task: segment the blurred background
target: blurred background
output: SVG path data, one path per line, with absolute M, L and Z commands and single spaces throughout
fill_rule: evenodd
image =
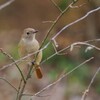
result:
M 53 57 L 44 63 L 43 62 L 42 66 L 44 77 L 40 80 L 36 79 L 35 75 L 32 75 L 32 77 L 29 81 L 26 87 L 25 92 L 26 93 L 34 94 L 40 90 L 44 87 L 56 80 L 64 74 L 64 72 L 69 71 L 74 68 L 87 59 L 93 56 L 94 57 L 96 57 L 91 61 L 80 68 L 73 72 L 67 77 L 62 80 L 62 81 L 48 89 L 39 95 L 44 96 L 42 97 L 35 97 L 32 99 L 37 100 L 71 100 L 80 100 L 84 91 L 85 91 L 90 82 L 93 77 L 94 74 L 99 67 L 100 65 L 100 51 L 93 49 L 86 52 L 85 51 L 87 47 L 88 46 L 81 46 L 78 48 L 74 48 L 73 51 L 67 50 L 63 52 L 68 54 L 61 55 L 57 55 Z M 44 21 L 54 21 L 60 13 L 60 12 L 53 4 L 50 0 L 15 0 L 13 3 L 1 10 L 0 11 L 0 48 L 1 48 L 5 51 L 13 56 L 15 60 L 19 59 L 18 50 L 18 43 L 25 28 L 30 27 L 37 29 L 39 32 L 37 36 L 38 41 L 41 43 L 45 36 L 52 23 Z M 68 28 L 61 33 L 56 39 L 58 46 L 57 50 L 60 50 L 75 42 L 80 41 L 85 41 L 95 39 L 99 39 L 100 33 L 100 11 L 96 11 L 98 12 L 93 13 L 86 18 L 80 22 Z M 83 4 L 85 5 L 78 7 L 80 8 L 70 8 L 62 17 L 53 29 L 51 33 L 51 34 L 55 34 L 64 26 L 78 19 L 86 14 L 87 12 L 100 6 L 100 0 L 78 0 L 78 2 L 73 6 L 78 6 Z M 20 75 L 16 67 L 15 66 L 11 66 L 11 67 L 5 69 L 1 71 L 0 72 L 0 77 L 4 77 L 5 78 L 10 82 L 17 88 L 20 81 Z M 16 96 L 16 91 L 4 81 L 0 80 L 0 100 L 15 100 Z M 93 83 L 91 87 L 86 100 L 100 100 L 100 73 L 99 73 Z M 54 0 L 58 6 L 59 6 L 62 11 L 69 5 L 72 0 Z M 48 48 L 43 51 L 43 60 L 44 60 L 54 53 L 54 50 L 51 44 Z M 1 69 L 4 65 L 11 63 L 11 60 L 1 53 L 0 54 L 0 65 Z M 97 42 L 92 42 L 90 43 L 94 45 L 100 47 L 99 45 L 99 41 Z M 0 0 L 0 5 L 1 5 L 8 1 L 9 0 Z M 21 99 L 24 100 L 29 100 L 29 96 L 25 96 Z M 48 42 L 49 41 L 49 37 L 47 41 Z

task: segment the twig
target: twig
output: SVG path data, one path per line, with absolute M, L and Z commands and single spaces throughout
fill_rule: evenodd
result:
M 54 21 L 44 21 L 41 23 L 54 23 Z
M 21 100 L 21 99 L 23 95 L 23 93 L 27 83 L 27 79 L 25 84 L 24 82 L 23 85 L 20 90 L 16 100 Z
M 79 8 L 86 4 L 87 3 L 84 3 L 78 6 L 74 6 L 70 5 L 71 8 Z
M 80 67 L 93 59 L 95 58 L 93 57 L 92 57 L 88 59 L 83 62 L 79 65 L 77 66 L 73 69 L 68 72 L 60 77 L 58 80 L 48 85 L 44 88 L 38 92 L 34 94 L 31 98 L 34 96 L 37 96 L 38 95 L 52 86 L 56 84 L 61 81 L 61 80 L 69 75 L 74 71 Z
M 36 52 L 30 54 L 15 61 L 15 62 L 8 64 L 4 66 L 3 65 L 1 69 L 0 67 L 0 71 L 11 66 L 16 63 L 20 62 L 29 57 L 37 53 L 37 52 L 41 52 L 39 51 L 46 49 L 49 45 L 51 41 L 49 41 L 45 46 Z M 71 46 L 72 45 L 73 45 L 72 43 L 71 45 L 70 45 L 66 47 L 61 50 L 60 50 L 54 54 L 50 56 L 43 61 L 42 60 L 41 64 L 48 60 L 54 56 L 70 48 Z M 92 39 L 94 40 L 90 40 L 81 42 L 82 44 L 83 42 L 85 46 L 85 43 L 92 42 L 96 41 L 94 42 L 99 41 L 100 41 L 100 39 Z M 88 46 L 92 46 L 96 48 L 95 49 L 99 50 L 100 48 L 97 47 L 93 45 L 89 44 L 88 45 Z M 77 42 L 73 44 L 75 45 L 76 44 L 78 45 L 79 42 Z
M 100 10 L 100 7 L 97 8 L 92 10 L 88 12 L 82 17 L 71 23 L 65 26 L 58 32 L 57 33 L 52 39 L 53 40 L 59 35 L 66 29 L 71 26 L 79 22 L 87 17 L 91 14 L 99 10 Z
M 95 39 L 91 40 L 83 41 L 88 43 L 89 42 L 96 42 L 100 41 L 100 39 Z
M 16 0 L 8 0 L 7 2 L 1 5 L 0 6 L 0 10 L 1 10 L 9 5 L 15 1 Z
M 68 49 L 73 48 L 77 45 L 83 45 L 90 46 L 94 48 L 95 48 L 95 49 L 100 51 L 100 47 L 99 49 L 98 47 L 88 43 L 89 41 L 93 42 L 92 41 L 98 40 L 99 42 L 99 39 L 95 39 L 93 40 L 85 41 L 81 42 L 77 42 L 73 43 L 66 47 L 60 50 L 59 51 L 55 50 L 55 53 L 48 57 L 40 63 L 42 64 L 56 55 L 60 55 L 58 54 Z
M 90 46 L 94 48 L 95 48 L 95 49 L 100 51 L 100 48 L 91 44 L 84 42 L 75 42 L 77 43 L 73 43 L 71 46 L 73 47 L 77 45 L 83 45 Z
M 72 5 L 76 3 L 77 2 L 72 2 L 65 10 L 61 12 L 54 22 L 49 29 L 46 35 L 43 40 L 41 45 L 40 48 L 41 49 L 48 37 L 49 37 L 50 33 L 59 20 L 65 13 L 65 12 L 69 10 L 71 4 Z
M 85 100 L 88 93 L 92 84 L 94 81 L 94 80 L 99 72 L 100 72 L 100 66 L 95 73 L 93 77 L 90 82 L 90 83 L 85 91 L 82 96 L 81 100 Z
M 0 80 L 2 80 L 9 84 L 17 93 L 19 91 L 15 88 L 17 87 L 15 87 L 6 79 L 2 77 L 0 77 Z
M 18 100 L 19 93 L 21 88 L 22 83 L 22 79 L 21 78 L 19 85 L 17 95 L 16 100 Z
M 62 13 L 62 11 L 58 5 L 52 0 L 50 0 L 58 10 Z
M 17 60 L 16 61 L 9 64 L 5 65 L 0 68 L 0 71 L 2 71 L 2 70 L 11 66 L 15 64 L 16 63 L 22 62 L 23 60 L 29 57 L 30 57 L 35 54 L 39 52 L 44 50 L 45 49 L 49 46 L 50 42 L 48 42 L 44 47 L 39 50 L 36 51 L 36 52 L 28 54 L 28 55 L 21 58 Z
M 18 65 L 10 54 L 6 53 L 1 47 L 0 50 L 5 56 L 6 56 L 13 61 L 20 73 L 24 82 L 26 82 L 26 81 L 22 72 Z

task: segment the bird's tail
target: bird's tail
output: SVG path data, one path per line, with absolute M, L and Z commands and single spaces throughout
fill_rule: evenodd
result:
M 35 70 L 37 78 L 40 79 L 43 77 L 42 71 L 40 67 L 38 65 L 38 68 L 37 66 Z

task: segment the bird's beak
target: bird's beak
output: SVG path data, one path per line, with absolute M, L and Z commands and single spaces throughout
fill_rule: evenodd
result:
M 35 33 L 39 32 L 37 31 L 39 30 L 35 30 Z

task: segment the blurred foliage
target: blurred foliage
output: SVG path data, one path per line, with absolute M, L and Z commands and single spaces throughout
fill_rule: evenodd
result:
M 54 79 L 57 78 L 58 75 L 62 73 L 61 72 L 65 71 L 68 72 L 80 64 L 82 62 L 78 61 L 78 62 L 71 57 L 71 56 L 66 55 L 62 55 L 58 56 L 60 55 L 55 55 L 55 56 L 48 60 L 46 62 L 47 65 L 51 65 L 52 71 L 51 69 L 48 75 L 52 78 L 50 79 Z M 76 79 L 80 80 L 83 84 L 83 79 L 84 81 L 89 74 L 89 66 L 87 65 L 83 65 L 82 67 L 76 70 L 74 70 L 76 71 L 72 73 L 71 80 Z M 44 49 L 44 53 L 43 56 L 44 54 L 44 59 L 45 59 L 49 56 L 53 54 L 54 52 L 52 45 L 50 45 L 45 51 Z M 83 52 L 82 50 L 81 52 Z
M 0 53 L 0 62 L 4 61 L 6 58 L 4 54 Z
M 96 51 L 93 49 L 89 50 L 86 52 L 85 52 L 87 47 L 81 47 L 80 50 L 79 55 L 80 53 L 80 57 L 85 59 L 89 59 L 89 58 L 94 56 Z
M 12 48 L 10 48 L 10 50 L 11 54 L 14 59 L 18 59 L 19 57 L 18 51 L 18 47 L 19 46 L 16 45 L 12 46 Z
M 99 84 L 95 86 L 94 89 L 96 89 L 96 92 L 100 94 L 100 82 L 97 83 Z
M 62 0 L 59 2 L 59 6 L 61 10 L 63 10 L 67 7 L 68 3 L 69 0 Z

